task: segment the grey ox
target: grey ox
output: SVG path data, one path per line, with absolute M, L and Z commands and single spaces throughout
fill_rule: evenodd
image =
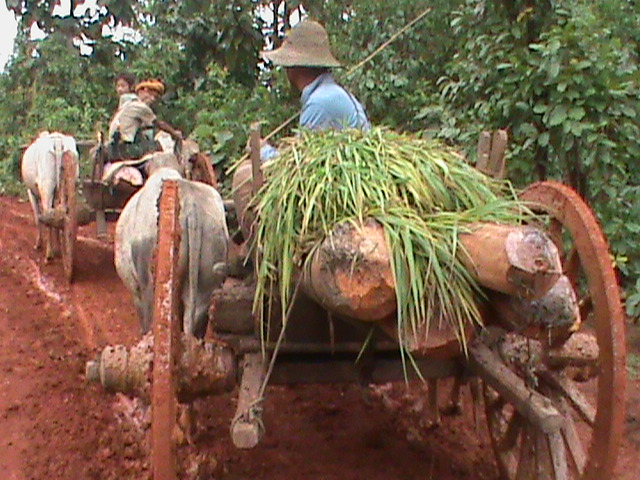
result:
M 55 207 L 54 203 L 57 191 L 61 187 L 63 163 L 63 153 L 68 152 L 73 155 L 76 168 L 74 174 L 76 181 L 78 177 L 78 152 L 74 137 L 57 132 L 43 131 L 36 140 L 27 147 L 22 157 L 21 170 L 22 181 L 26 185 L 29 199 L 33 210 L 37 233 L 35 248 L 39 250 L 42 246 L 43 233 L 46 227 L 47 235 L 45 257 L 48 262 L 54 255 L 54 242 L 57 231 L 51 226 L 47 227 L 41 222 L 41 218 L 51 216 Z
M 228 242 L 228 233 L 222 198 L 216 189 L 203 183 L 182 179 L 181 167 L 172 153 L 153 153 L 147 163 L 148 178 L 143 187 L 127 202 L 118 219 L 115 235 L 115 266 L 120 277 L 132 294 L 139 317 L 143 334 L 149 331 L 152 323 L 154 296 L 154 252 L 157 244 L 159 211 L 158 207 L 164 181 L 168 179 L 177 180 L 180 206 L 179 222 L 181 229 L 181 239 L 178 264 L 178 275 L 183 311 L 183 328 L 185 332 L 191 332 L 198 338 L 204 338 L 208 322 L 208 309 L 213 290 L 221 285 L 225 279 Z

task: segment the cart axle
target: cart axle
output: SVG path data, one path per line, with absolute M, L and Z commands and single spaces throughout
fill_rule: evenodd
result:
M 179 399 L 184 402 L 206 395 L 232 390 L 236 384 L 237 370 L 237 363 L 232 350 L 220 344 L 200 342 L 183 338 L 183 353 L 178 364 L 179 380 L 178 391 Z M 85 372 L 88 381 L 98 382 L 108 391 L 125 393 L 142 398 L 148 401 L 150 397 L 150 384 L 153 354 L 153 335 L 147 334 L 140 342 L 129 349 L 122 345 L 106 346 L 95 360 L 87 362 Z

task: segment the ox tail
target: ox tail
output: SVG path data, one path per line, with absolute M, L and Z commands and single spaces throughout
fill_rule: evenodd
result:
M 155 247 L 154 242 L 149 240 L 144 240 L 139 242 L 135 242 L 130 246 L 131 260 L 131 273 L 133 281 L 132 285 L 127 285 L 132 291 L 134 298 L 134 302 L 140 322 L 141 332 L 143 335 L 150 331 L 152 326 L 154 303 L 154 294 L 155 280 L 153 272 L 154 266 L 154 257 L 149 253 L 154 251 Z
M 62 135 L 55 133 L 50 135 L 53 142 L 52 146 L 54 159 L 54 172 L 55 178 L 51 197 L 49 200 L 50 204 L 45 207 L 52 210 L 55 206 L 55 198 L 60 194 L 59 190 L 61 187 L 61 180 L 63 165 L 63 157 L 65 149 Z
M 187 238 L 188 272 L 188 286 L 187 297 L 188 301 L 185 306 L 183 327 L 185 332 L 193 334 L 197 336 L 204 336 L 205 332 L 201 332 L 203 326 L 195 324 L 198 320 L 197 315 L 197 303 L 199 272 L 199 267 L 202 248 L 202 231 L 199 227 L 198 210 L 195 204 L 191 198 L 187 198 L 184 206 L 187 207 L 185 226 Z M 203 329 L 206 331 L 206 322 Z

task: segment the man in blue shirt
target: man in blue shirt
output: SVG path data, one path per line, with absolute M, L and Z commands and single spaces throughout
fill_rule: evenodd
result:
M 290 31 L 279 48 L 272 51 L 263 51 L 262 56 L 277 66 L 284 67 L 290 83 L 301 92 L 302 107 L 299 122 L 299 128 L 308 128 L 312 130 L 354 128 L 367 130 L 371 127 L 364 109 L 355 96 L 335 81 L 329 69 L 342 66 L 330 50 L 328 34 L 322 25 L 312 20 L 303 20 Z M 273 147 L 266 145 L 260 150 L 263 161 L 277 153 Z
M 303 20 L 290 30 L 280 47 L 272 51 L 261 52 L 263 57 L 275 65 L 284 67 L 289 81 L 301 94 L 302 107 L 299 122 L 299 127 L 313 130 L 354 128 L 366 131 L 371 127 L 364 109 L 355 96 L 335 81 L 330 72 L 330 68 L 341 67 L 340 63 L 333 55 L 330 49 L 328 34 L 322 25 L 312 20 Z M 244 239 L 249 238 L 253 219 L 251 213 L 245 211 L 252 194 L 251 183 L 252 174 L 250 161 L 245 161 L 236 170 L 233 180 L 233 193 L 236 210 Z M 260 150 L 261 161 L 264 162 L 277 156 L 277 149 L 264 141 Z
M 327 31 L 319 23 L 311 20 L 303 20 L 294 27 L 285 38 L 283 44 L 276 50 L 262 52 L 262 56 L 277 66 L 284 67 L 290 83 L 301 92 L 302 108 L 299 125 L 312 129 L 321 129 L 330 128 L 341 129 L 345 127 L 352 128 L 369 129 L 369 122 L 361 104 L 352 94 L 334 80 L 328 69 L 342 65 L 331 53 Z

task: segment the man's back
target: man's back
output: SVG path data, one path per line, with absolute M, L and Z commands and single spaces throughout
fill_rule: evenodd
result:
M 130 142 L 134 141 L 135 136 L 139 128 L 152 126 L 156 117 L 152 109 L 146 104 L 139 99 L 135 99 L 125 103 L 116 113 L 110 125 L 109 134 L 109 138 L 113 138 L 116 131 L 120 131 L 120 139 L 125 142 Z
M 332 128 L 339 130 L 343 128 L 353 128 L 368 130 L 370 125 L 363 107 L 353 95 L 335 81 L 330 73 L 323 73 L 302 90 L 302 109 L 299 123 L 301 127 L 317 130 Z

